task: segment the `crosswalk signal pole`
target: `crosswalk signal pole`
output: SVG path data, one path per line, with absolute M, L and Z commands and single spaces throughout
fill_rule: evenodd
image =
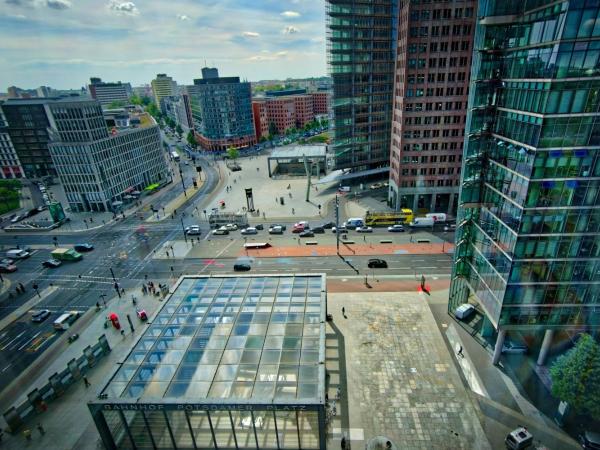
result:
M 336 243 L 337 253 L 339 257 L 340 232 L 339 231 L 339 199 L 337 195 L 336 194 L 335 201 L 335 207 L 336 227 Z

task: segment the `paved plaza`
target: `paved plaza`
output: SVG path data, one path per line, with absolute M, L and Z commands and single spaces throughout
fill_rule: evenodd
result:
M 331 376 L 330 400 L 337 381 L 341 392 L 341 404 L 329 431 L 328 448 L 339 448 L 342 435 L 356 448 L 362 448 L 369 439 L 378 436 L 386 436 L 403 449 L 487 449 L 491 447 L 480 425 L 476 409 L 469 393 L 463 385 L 423 294 L 402 292 L 392 293 L 344 293 L 328 295 L 328 311 L 333 313 L 334 320 L 328 331 L 327 366 Z M 338 336 L 338 349 L 333 348 L 334 336 Z M 341 313 L 345 306 L 346 318 Z

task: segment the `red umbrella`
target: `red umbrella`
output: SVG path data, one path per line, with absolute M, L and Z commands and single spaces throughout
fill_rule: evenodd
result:
M 114 320 L 118 320 L 118 316 L 117 314 L 113 312 L 114 313 L 110 313 L 108 317 L 109 319 L 109 320 L 113 321 Z

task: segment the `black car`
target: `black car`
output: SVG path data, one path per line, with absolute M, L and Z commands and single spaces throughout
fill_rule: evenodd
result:
M 247 271 L 251 270 L 251 268 L 250 264 L 244 263 L 236 263 L 233 268 L 235 272 L 236 271 Z
M 320 226 L 318 226 L 312 229 L 312 230 L 314 233 L 321 234 L 325 233 L 325 231 L 324 227 Z
M 326 229 L 330 229 L 334 227 L 335 225 L 335 223 L 333 222 L 327 222 L 323 224 L 322 223 L 322 228 Z
M 50 268 L 57 268 L 61 265 L 61 261 L 54 259 L 50 259 L 48 260 L 47 260 L 42 263 L 43 267 Z
M 387 268 L 388 266 L 387 262 L 385 260 L 379 259 L 369 259 L 368 263 L 368 267 L 371 268 Z
M 74 245 L 74 250 L 76 250 L 78 252 L 88 252 L 94 250 L 94 246 L 88 243 L 81 243 L 83 244 L 78 244 Z
M 263 230 L 264 228 L 263 224 L 257 224 L 253 227 L 256 228 L 258 230 Z
M 278 227 L 282 227 L 281 228 L 284 232 L 286 229 L 286 225 L 282 224 L 272 224 L 271 223 L 270 228 Z
M 304 230 L 306 231 L 302 231 L 299 235 L 299 237 L 314 237 L 314 233 L 313 230 Z

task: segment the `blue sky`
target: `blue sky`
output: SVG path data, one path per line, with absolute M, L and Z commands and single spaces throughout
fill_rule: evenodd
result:
M 0 0 L 0 92 L 12 85 L 30 89 L 44 84 L 59 89 L 82 87 L 93 75 L 108 81 L 128 81 L 135 85 L 148 83 L 158 73 L 166 73 L 182 84 L 191 84 L 193 78 L 199 78 L 204 63 L 218 68 L 222 76 L 239 76 L 250 81 L 326 75 L 325 34 L 325 0 L 16 0 Z

